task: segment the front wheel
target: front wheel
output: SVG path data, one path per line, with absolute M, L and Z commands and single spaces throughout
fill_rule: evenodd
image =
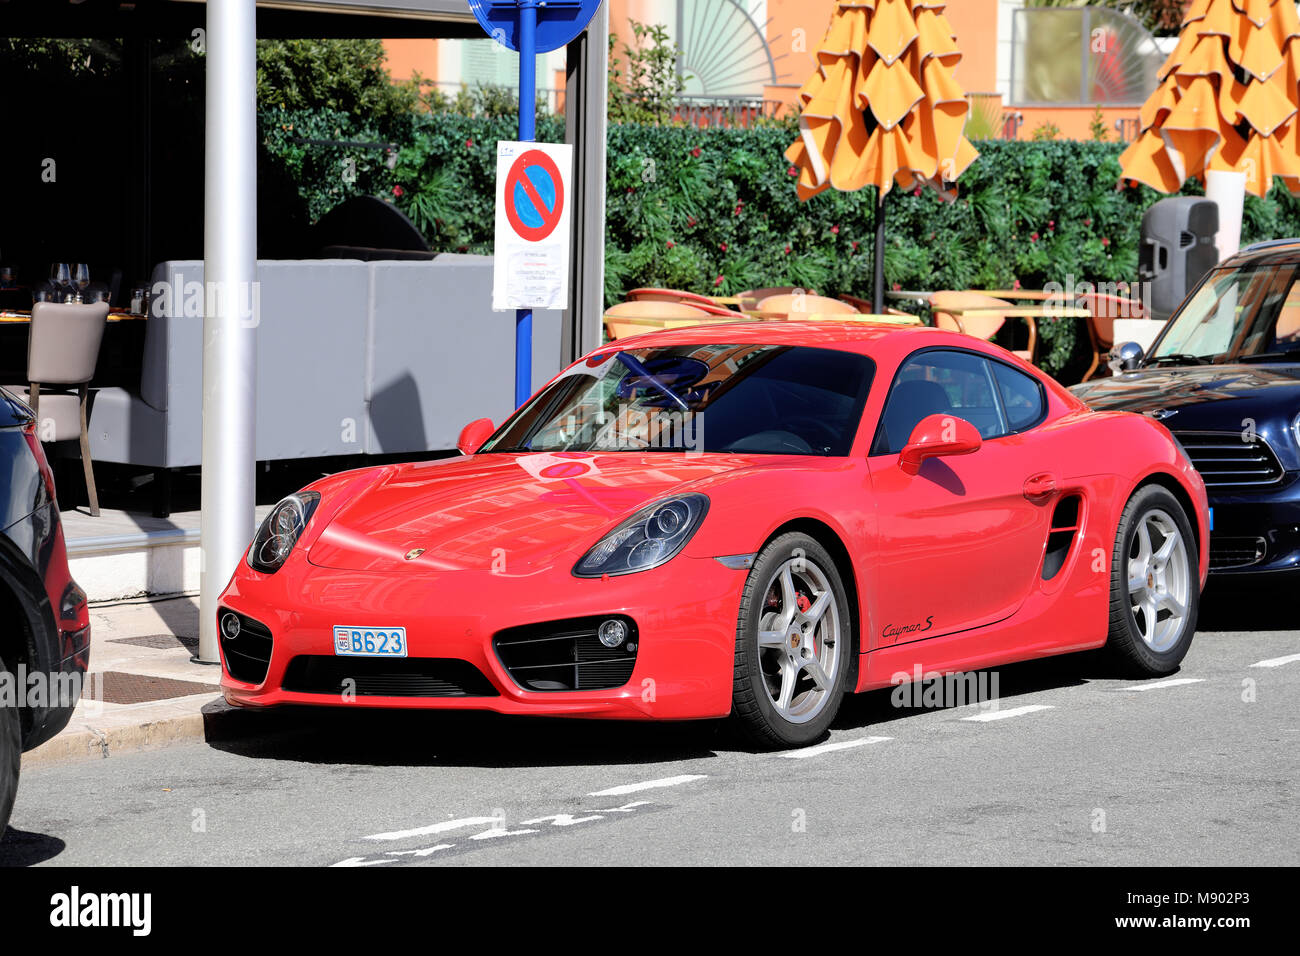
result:
M 21 757 L 21 723 L 20 714 L 16 703 L 7 704 L 0 702 L 0 838 L 4 834 L 15 799 L 18 785 Z M 0 674 L 4 674 L 6 670 L 4 662 L 0 659 Z
M 836 716 L 843 696 L 852 653 L 852 618 L 844 585 L 833 559 L 815 539 L 800 533 L 788 533 L 770 542 L 756 558 L 743 591 L 738 622 L 733 691 L 733 717 L 747 737 L 762 748 L 775 749 L 803 746 L 823 736 Z
M 1164 487 L 1149 485 L 1136 492 L 1126 506 L 1120 521 L 1112 559 L 1110 621 L 1107 651 L 1130 674 L 1141 677 L 1159 676 L 1173 672 L 1187 653 L 1195 631 L 1200 594 L 1197 552 L 1190 521 L 1177 499 Z

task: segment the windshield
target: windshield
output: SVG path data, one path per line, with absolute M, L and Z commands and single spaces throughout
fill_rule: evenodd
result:
M 635 349 L 591 357 L 568 370 L 515 415 L 484 446 L 481 452 L 646 451 L 692 451 L 841 456 L 849 454 L 874 372 L 874 362 L 859 354 L 819 348 L 752 344 L 715 344 Z
M 1175 363 L 1257 361 L 1291 357 L 1300 349 L 1300 284 L 1297 280 L 1297 265 L 1290 263 L 1257 264 L 1235 269 L 1216 269 L 1172 320 L 1147 364 L 1164 361 Z

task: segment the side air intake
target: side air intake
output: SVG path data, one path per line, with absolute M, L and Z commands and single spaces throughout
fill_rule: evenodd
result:
M 1055 505 L 1041 575 L 1044 581 L 1053 579 L 1063 568 L 1079 529 L 1079 521 L 1081 509 L 1081 498 L 1077 495 L 1070 495 L 1063 498 Z

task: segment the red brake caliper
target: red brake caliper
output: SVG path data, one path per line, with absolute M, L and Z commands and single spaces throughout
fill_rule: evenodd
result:
M 811 606 L 811 601 L 803 592 L 797 592 L 796 599 L 796 603 L 801 613 L 806 613 Z M 817 653 L 814 634 L 809 634 L 808 639 L 809 649 L 814 655 Z

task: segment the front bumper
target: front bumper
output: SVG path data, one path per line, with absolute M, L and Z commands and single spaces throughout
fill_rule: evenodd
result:
M 264 624 L 271 631 L 271 651 L 265 679 L 255 684 L 233 678 L 223 649 L 223 690 L 230 704 L 255 707 L 294 704 L 360 707 L 487 710 L 510 714 L 577 715 L 629 719 L 687 719 L 725 716 L 730 710 L 738 607 L 746 572 L 729 569 L 712 559 L 681 556 L 651 571 L 606 579 L 580 579 L 556 568 L 516 575 L 476 571 L 381 573 L 320 568 L 296 552 L 279 572 L 267 576 L 241 565 L 218 604 Z M 495 696 L 395 696 L 301 692 L 284 688 L 285 674 L 295 656 L 334 656 L 333 627 L 406 628 L 408 657 L 462 660 L 476 668 L 491 685 Z M 527 691 L 510 676 L 493 646 L 493 635 L 508 628 L 597 615 L 625 615 L 635 621 L 639 644 L 631 677 L 624 685 L 606 690 Z
M 1256 491 L 1210 492 L 1209 503 L 1213 511 L 1213 527 L 1211 533 L 1211 573 L 1217 577 L 1300 570 L 1300 475 L 1288 474 L 1280 484 Z

